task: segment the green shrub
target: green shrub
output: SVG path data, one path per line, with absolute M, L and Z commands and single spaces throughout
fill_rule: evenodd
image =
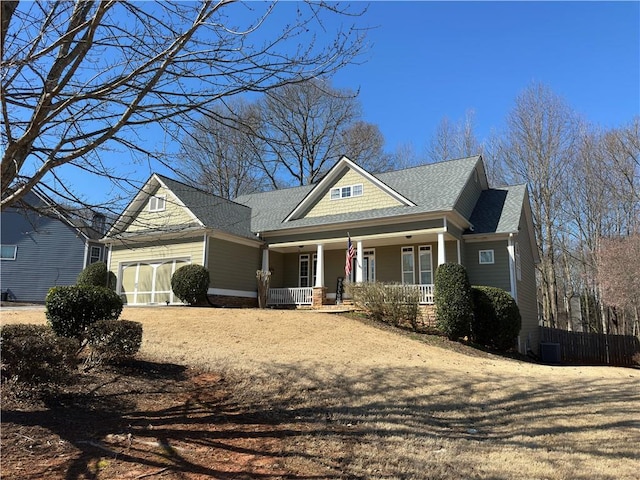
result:
M 87 327 L 96 321 L 109 319 L 116 320 L 121 313 L 123 306 L 122 299 L 112 290 L 106 287 L 86 286 L 62 286 L 50 288 L 45 301 L 47 319 L 56 334 L 62 336 L 79 338 L 83 336 Z
M 472 287 L 474 311 L 474 319 L 472 323 L 472 337 L 477 343 L 505 351 L 514 347 L 521 328 L 521 317 L 518 306 L 510 294 L 499 288 L 484 286 Z
M 0 331 L 0 347 L 2 351 L 2 368 L 6 376 L 14 378 L 18 381 L 28 383 L 54 383 L 65 379 L 76 366 L 76 357 L 80 344 L 78 340 L 64 337 L 58 337 L 48 325 L 13 324 L 3 326 Z
M 386 284 L 378 282 L 369 282 L 360 284 L 347 284 L 347 290 L 356 305 L 365 310 L 370 318 L 397 326 L 409 324 L 414 330 L 418 330 L 420 316 L 419 303 L 419 292 L 416 288 L 395 284 Z
M 117 362 L 134 356 L 139 350 L 141 345 L 143 329 L 141 323 L 132 321 L 122 320 L 100 320 L 90 325 L 87 330 L 87 341 L 90 352 L 84 364 L 94 366 L 107 362 Z
M 174 293 L 178 298 L 184 302 L 191 304 L 196 304 L 201 301 L 206 300 L 210 280 L 208 270 L 203 266 L 195 264 L 190 264 L 179 268 L 173 275 L 171 279 L 171 286 Z
M 107 271 L 107 266 L 105 262 L 95 262 L 84 269 L 78 276 L 76 284 L 86 286 L 94 286 L 107 287 L 115 290 L 116 284 L 116 278 L 113 272 Z
M 438 329 L 450 339 L 455 339 L 469 335 L 471 323 L 473 317 L 471 289 L 466 270 L 462 265 L 454 263 L 446 263 L 439 266 L 436 270 L 434 288 L 434 301 L 436 308 L 436 324 Z

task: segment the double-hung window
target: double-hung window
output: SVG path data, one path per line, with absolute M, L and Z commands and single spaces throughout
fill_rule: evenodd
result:
M 402 271 L 402 284 L 415 284 L 414 255 L 414 249 L 411 245 L 411 247 L 402 247 L 401 255 Z
M 97 246 L 91 246 L 90 253 L 90 257 L 89 261 L 91 265 L 92 264 L 98 262 L 102 260 L 102 248 Z
M 420 284 L 425 285 L 429 285 L 433 283 L 433 279 L 432 254 L 431 246 L 419 246 L 419 256 L 420 278 Z

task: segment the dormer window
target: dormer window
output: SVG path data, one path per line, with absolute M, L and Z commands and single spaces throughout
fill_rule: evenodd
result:
M 166 195 L 158 195 L 150 197 L 149 202 L 149 211 L 152 212 L 164 211 L 166 202 Z
M 340 199 L 349 198 L 363 195 L 363 184 L 352 185 L 332 188 L 330 192 L 330 196 L 331 200 L 335 200 Z

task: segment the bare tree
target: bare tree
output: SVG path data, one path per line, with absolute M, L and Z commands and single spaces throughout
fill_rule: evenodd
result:
M 257 105 L 238 99 L 232 99 L 231 101 L 214 109 L 212 113 L 198 121 L 193 121 L 193 126 L 188 135 L 184 136 L 181 153 L 178 160 L 181 164 L 180 175 L 188 184 L 204 189 L 224 198 L 233 199 L 241 195 L 263 190 L 266 185 L 264 173 L 257 167 L 263 148 L 259 138 L 255 133 L 260 129 L 260 113 Z
M 76 168 L 119 181 L 128 181 L 117 173 L 121 168 L 122 155 L 111 155 L 117 162 L 110 161 L 105 153 L 121 149 L 126 152 L 139 152 L 146 158 L 157 158 L 157 152 L 139 138 L 146 125 L 159 125 L 176 136 L 190 118 L 203 114 L 222 99 L 244 92 L 262 92 L 291 83 L 327 74 L 354 60 L 363 51 L 363 32 L 354 26 L 332 30 L 324 23 L 332 17 L 344 19 L 361 13 L 335 3 L 311 2 L 290 4 L 264 3 L 238 3 L 226 0 L 190 2 L 124 2 L 106 0 L 55 2 L 2 2 L 1 43 L 1 102 L 3 151 L 1 165 L 2 209 L 16 203 L 37 184 L 77 201 L 74 192 L 63 183 L 60 189 L 53 185 L 61 167 Z
M 472 156 L 482 153 L 482 148 L 475 134 L 475 112 L 472 110 L 467 110 L 463 119 L 457 122 L 452 122 L 448 117 L 444 117 L 440 122 L 430 142 L 427 152 L 427 156 L 431 162 L 437 162 L 457 158 Z
M 291 184 L 302 185 L 313 183 L 327 170 L 333 160 L 342 154 L 341 132 L 360 116 L 360 106 L 354 91 L 333 88 L 328 80 L 315 79 L 292 85 L 287 85 L 267 93 L 261 104 L 263 113 L 263 128 L 262 137 L 268 145 L 268 151 L 262 160 L 263 169 L 268 176 L 273 187 L 278 188 Z
M 603 300 L 606 304 L 622 310 L 627 310 L 633 318 L 632 328 L 627 328 L 623 324 L 619 330 L 625 333 L 629 332 L 636 335 L 640 333 L 639 324 L 640 298 L 640 233 L 629 236 L 623 237 L 602 239 L 598 251 L 598 277 L 601 288 Z
M 365 122 L 360 120 L 347 127 L 342 131 L 340 140 L 344 154 L 350 159 L 367 170 L 372 173 L 380 173 L 391 170 L 395 167 L 392 156 L 384 153 L 384 136 L 377 125 Z
M 456 158 L 455 149 L 456 126 L 448 117 L 444 116 L 438 125 L 429 145 L 427 155 L 428 159 L 432 162 L 438 162 Z
M 395 151 L 390 154 L 390 161 L 393 166 L 393 169 L 400 169 L 409 168 L 426 163 L 426 161 L 417 154 L 414 144 L 409 142 L 397 145 Z
M 558 305 L 558 235 L 563 225 L 562 210 L 563 192 L 567 185 L 568 166 L 575 154 L 580 122 L 576 115 L 563 99 L 542 84 L 533 84 L 522 92 L 516 99 L 515 105 L 507 118 L 507 131 L 501 144 L 499 154 L 503 163 L 508 181 L 514 183 L 527 183 L 531 195 L 535 234 L 541 260 L 539 267 L 539 275 L 544 318 L 553 326 L 557 326 L 559 309 Z

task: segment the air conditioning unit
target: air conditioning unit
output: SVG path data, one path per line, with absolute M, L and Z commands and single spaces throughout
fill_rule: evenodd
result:
M 561 363 L 560 348 L 560 343 L 544 342 L 540 343 L 540 356 L 543 363 L 557 364 Z

